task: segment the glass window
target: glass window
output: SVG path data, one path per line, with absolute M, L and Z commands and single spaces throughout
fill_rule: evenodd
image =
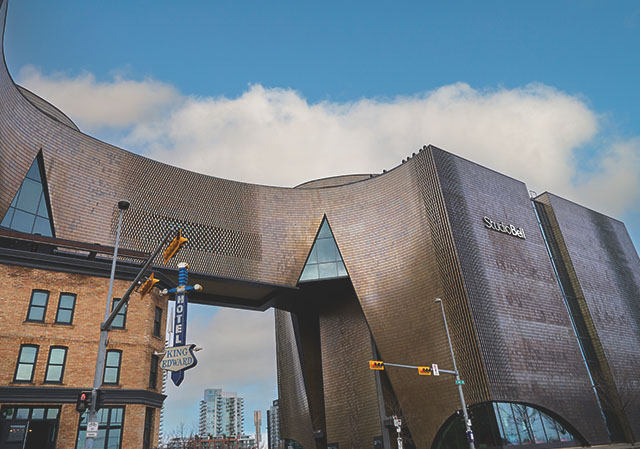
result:
M 322 279 L 327 279 L 339 277 L 345 277 L 348 275 L 338 248 L 326 218 L 323 221 L 304 268 L 300 277 L 300 281 L 306 281 Z
M 31 416 L 31 419 L 44 419 L 45 409 L 43 408 L 33 408 Z
M 157 385 L 158 366 L 159 358 L 159 357 L 155 354 L 151 356 L 150 372 L 149 381 L 149 388 L 154 389 L 156 389 Z
M 122 446 L 122 427 L 124 411 L 124 407 L 104 407 L 97 412 L 97 416 L 99 425 L 98 430 L 98 436 L 94 440 L 93 449 L 120 449 Z M 87 413 L 85 412 L 81 416 L 78 428 L 78 435 L 76 449 L 84 449 L 85 445 L 87 422 Z
M 126 316 L 127 312 L 128 304 L 125 304 L 115 317 L 112 323 L 111 328 L 116 329 L 124 329 L 126 324 Z M 114 298 L 112 304 L 112 312 L 121 299 L 122 298 Z
M 529 408 L 529 421 L 534 438 L 535 444 L 543 444 L 548 442 L 543 423 L 542 422 L 539 411 L 535 409 Z
M 520 440 L 515 417 L 511 408 L 511 404 L 507 403 L 496 403 L 496 409 L 499 415 L 499 421 L 502 423 L 501 434 L 504 444 L 518 445 L 520 444 Z
M 121 357 L 122 352 L 119 350 L 108 350 L 106 354 L 104 374 L 103 381 L 104 384 L 118 384 L 119 380 Z
M 533 440 L 532 432 L 530 427 L 528 413 L 528 407 L 522 404 L 512 404 L 513 413 L 522 444 L 531 444 Z
M 160 337 L 161 335 L 162 312 L 162 308 L 158 307 L 155 308 L 154 322 L 153 335 L 156 336 Z
M 32 382 L 36 363 L 39 346 L 35 345 L 21 345 L 18 357 L 14 379 L 17 382 Z
M 33 290 L 27 316 L 27 321 L 44 322 L 48 300 L 49 295 L 49 291 L 39 290 Z
M 72 324 L 73 317 L 76 299 L 76 295 L 69 293 L 61 293 L 60 296 L 56 318 L 55 322 L 59 324 Z
M 144 428 L 143 437 L 143 449 L 150 449 L 152 440 L 153 424 L 154 412 L 154 408 L 146 407 Z
M 26 176 L 16 194 L 0 225 L 21 232 L 52 236 L 52 228 L 47 206 L 47 200 L 40 175 L 38 156 L 32 164 Z
M 61 383 L 62 381 L 67 352 L 67 347 L 50 347 L 49 356 L 45 377 L 45 382 Z

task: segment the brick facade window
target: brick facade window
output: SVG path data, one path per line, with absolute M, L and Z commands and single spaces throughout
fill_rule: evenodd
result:
M 106 355 L 104 372 L 103 381 L 104 384 L 118 384 L 119 382 L 120 368 L 122 355 L 122 351 L 118 350 L 107 350 Z
M 44 290 L 33 290 L 32 293 L 27 316 L 26 320 L 36 322 L 44 322 L 49 295 L 49 292 Z
M 162 310 L 160 307 L 156 307 L 155 309 L 154 324 L 153 331 L 153 335 L 159 337 L 161 336 L 161 330 L 162 314 Z
M 128 304 L 125 304 L 115 317 L 110 328 L 115 329 L 125 329 L 126 323 L 126 317 Z M 112 312 L 121 299 L 122 298 L 114 298 L 112 304 Z
M 152 436 L 154 415 L 154 409 L 150 407 L 146 407 L 143 437 L 143 444 L 142 449 L 150 449 L 152 440 Z
M 97 416 L 99 425 L 98 430 L 98 437 L 95 441 L 94 448 L 122 449 L 122 431 L 124 419 L 124 407 L 104 407 L 97 412 Z M 88 413 L 83 413 L 79 421 L 76 449 L 84 449 L 85 445 Z
M 76 299 L 76 295 L 71 293 L 61 293 L 59 300 L 55 323 L 60 324 L 72 324 L 75 306 Z
M 14 378 L 14 382 L 32 382 L 36 364 L 39 345 L 32 345 L 24 344 L 26 345 L 21 345 L 18 357 Z
M 52 346 L 49 351 L 49 357 L 48 359 L 45 377 L 45 382 L 50 383 L 62 383 L 67 352 L 67 347 L 57 346 Z
M 153 354 L 151 357 L 150 371 L 149 380 L 149 388 L 154 389 L 155 391 L 157 384 L 158 366 L 159 358 L 157 355 Z

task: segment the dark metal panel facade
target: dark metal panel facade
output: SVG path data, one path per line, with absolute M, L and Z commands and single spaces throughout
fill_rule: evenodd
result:
M 313 431 L 306 390 L 297 344 L 290 312 L 275 310 L 276 332 L 277 370 L 279 401 L 280 438 L 297 440 L 305 449 L 316 448 L 312 435 Z
M 590 441 L 606 441 L 607 435 L 580 351 L 572 330 L 570 318 L 565 306 L 526 187 L 523 183 L 443 151 L 435 149 L 434 157 L 469 303 L 469 312 L 481 351 L 481 368 L 474 366 L 473 371 L 487 370 L 491 400 L 528 402 L 541 406 L 562 416 L 572 424 Z M 524 229 L 525 239 L 489 228 L 483 218 Z M 454 323 L 460 321 L 454 311 Z M 462 359 L 466 353 L 461 349 Z
M 562 246 L 561 251 L 569 270 L 569 278 L 581 302 L 586 306 L 585 312 L 597 354 L 603 365 L 602 383 L 614 382 L 616 391 L 606 400 L 605 406 L 621 409 L 636 440 L 640 435 L 640 338 L 640 261 L 623 223 L 551 194 L 545 194 L 539 199 L 550 208 Z
M 320 334 L 322 343 L 322 368 L 324 397 L 327 420 L 326 427 L 326 440 L 328 444 L 338 443 L 340 448 L 353 449 L 364 447 L 373 447 L 374 438 L 382 435 L 382 425 L 378 405 L 378 395 L 374 372 L 366 369 L 372 353 L 370 333 L 356 297 L 351 290 L 343 293 L 337 297 L 325 297 L 326 304 L 319 313 Z

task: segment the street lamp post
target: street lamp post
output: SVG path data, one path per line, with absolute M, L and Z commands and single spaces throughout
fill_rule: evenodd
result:
M 94 378 L 89 415 L 87 423 L 97 423 L 96 403 L 98 391 L 102 383 L 108 334 L 108 328 L 102 328 L 100 334 L 99 347 Z M 130 205 L 129 201 L 125 200 L 120 200 L 118 204 L 119 213 L 117 230 L 108 291 L 108 296 L 105 311 L 104 319 L 106 321 L 110 314 L 113 287 L 120 236 L 122 224 L 122 219 L 124 211 L 128 209 Z M 85 440 L 85 449 L 92 449 L 95 437 L 91 436 L 87 436 Z
M 440 303 L 447 337 L 456 378 L 456 383 L 459 392 L 462 408 L 466 430 L 466 433 L 470 449 L 475 449 L 473 433 L 471 427 L 471 422 L 468 416 L 465 399 L 463 394 L 462 385 L 456 363 L 447 322 L 444 308 L 442 300 L 440 298 L 436 298 L 434 302 Z

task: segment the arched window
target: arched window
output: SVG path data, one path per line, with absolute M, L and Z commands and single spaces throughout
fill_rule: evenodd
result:
M 579 446 L 587 443 L 568 423 L 558 417 L 553 417 L 551 413 L 530 404 L 499 402 L 491 402 L 473 405 L 469 409 L 469 413 L 475 438 L 476 447 L 489 448 L 513 448 L 543 444 L 547 447 L 556 447 Z M 468 449 L 462 413 L 458 412 L 450 417 L 440 429 L 432 445 L 432 449 Z

